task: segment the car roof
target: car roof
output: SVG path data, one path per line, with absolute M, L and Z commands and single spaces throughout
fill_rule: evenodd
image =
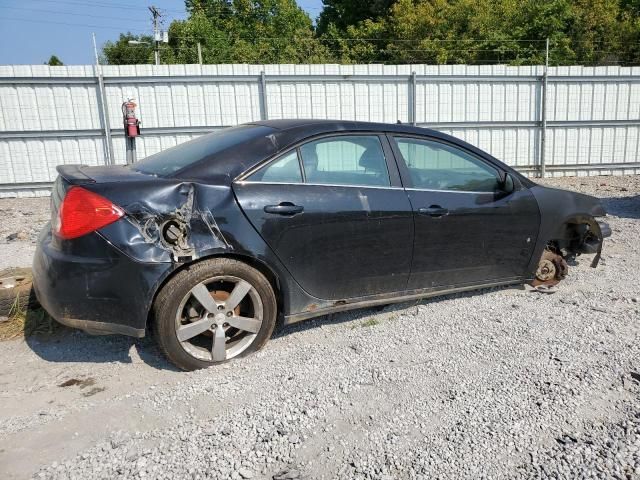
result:
M 386 123 L 370 122 L 350 120 L 312 119 L 275 119 L 252 122 L 252 124 L 266 126 L 282 132 L 296 130 L 305 130 L 307 137 L 310 131 L 314 131 L 314 133 L 346 131 L 374 131 L 385 132 L 412 133 L 425 135 L 425 134 L 438 136 L 439 132 L 431 129 L 415 126 L 405 123 Z

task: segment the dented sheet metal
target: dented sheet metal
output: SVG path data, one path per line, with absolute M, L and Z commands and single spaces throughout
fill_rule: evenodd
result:
M 184 198 L 179 207 L 171 209 L 167 197 L 163 197 L 161 203 L 149 201 L 135 203 L 126 207 L 126 219 L 135 226 L 145 242 L 167 252 L 173 262 L 182 262 L 197 259 L 202 252 L 215 248 L 230 248 L 218 226 L 211 211 L 206 208 L 199 207 L 196 201 L 196 185 L 183 183 L 175 186 L 170 192 L 164 192 L 171 200 L 176 196 Z
M 125 213 L 124 221 L 114 223 L 101 230 L 101 234 L 117 248 L 137 261 L 147 263 L 182 263 L 192 261 L 213 253 L 225 252 L 233 248 L 225 238 L 216 220 L 216 215 L 222 214 L 211 210 L 220 210 L 220 206 L 229 200 L 230 190 L 227 186 L 213 186 L 189 182 L 165 180 L 159 189 L 156 181 L 152 189 L 147 185 L 139 183 L 131 184 L 131 189 L 119 202 Z

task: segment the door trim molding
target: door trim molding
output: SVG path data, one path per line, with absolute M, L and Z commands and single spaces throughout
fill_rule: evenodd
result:
M 358 184 L 331 184 L 311 183 L 289 182 L 268 182 L 245 180 L 234 181 L 233 183 L 241 186 L 246 185 L 279 185 L 302 186 L 331 187 L 352 188 L 356 188 L 360 189 L 365 188 L 387 190 L 404 190 L 402 187 L 390 186 L 356 185 Z
M 328 306 L 311 311 L 307 311 L 289 315 L 285 315 L 284 324 L 288 325 L 312 318 L 340 312 L 392 303 L 400 303 L 411 300 L 427 298 L 455 293 L 509 285 L 522 284 L 527 280 L 522 277 L 515 277 L 487 283 L 467 285 L 434 289 L 424 289 L 401 292 L 389 293 L 331 302 Z

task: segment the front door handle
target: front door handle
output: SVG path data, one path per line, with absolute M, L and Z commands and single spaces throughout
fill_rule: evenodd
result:
M 296 205 L 290 202 L 282 202 L 277 205 L 268 205 L 264 207 L 264 212 L 273 214 L 286 215 L 294 215 L 303 212 L 304 208 L 303 206 Z
M 422 215 L 428 215 L 432 217 L 440 217 L 448 215 L 449 210 L 438 205 L 432 205 L 427 208 L 423 207 L 418 209 L 418 213 Z

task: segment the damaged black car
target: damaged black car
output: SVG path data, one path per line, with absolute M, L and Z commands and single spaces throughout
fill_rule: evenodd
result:
M 229 127 L 153 155 L 131 166 L 61 166 L 52 193 L 52 222 L 40 234 L 33 269 L 34 287 L 39 301 L 58 322 L 96 334 L 122 334 L 141 337 L 152 331 L 162 351 L 177 366 L 188 371 L 216 364 L 260 349 L 270 337 L 279 318 L 286 324 L 330 313 L 486 287 L 514 284 L 553 285 L 567 276 L 567 260 L 581 254 L 593 254 L 592 267 L 597 265 L 604 238 L 611 234 L 599 199 L 578 193 L 542 187 L 481 150 L 454 137 L 435 131 L 411 126 L 325 120 L 274 120 Z

